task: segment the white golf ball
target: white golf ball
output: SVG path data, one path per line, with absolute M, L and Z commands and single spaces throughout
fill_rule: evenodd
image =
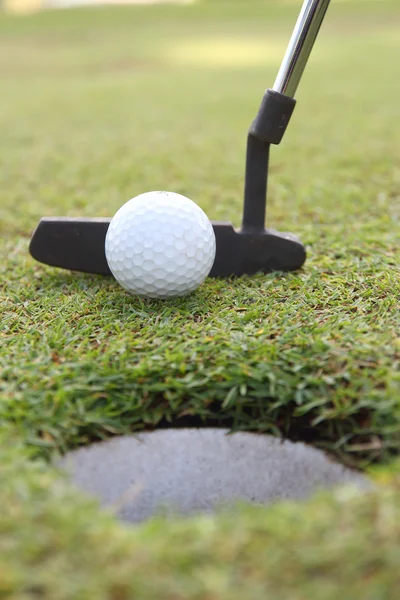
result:
M 134 294 L 151 298 L 164 298 L 188 294 L 197 288 L 207 277 L 214 263 L 216 247 L 215 236 L 211 222 L 201 208 L 185 196 L 173 192 L 155 191 L 142 194 L 131 199 L 119 209 L 111 221 L 105 240 L 105 254 L 111 272 L 122 287 Z

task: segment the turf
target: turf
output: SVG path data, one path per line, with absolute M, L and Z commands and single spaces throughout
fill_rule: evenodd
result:
M 335 452 L 342 460 L 356 464 L 384 459 L 399 448 L 398 310 L 399 282 L 396 254 L 399 211 L 398 129 L 395 125 L 399 83 L 392 75 L 400 13 L 396 3 L 369 3 L 360 16 L 358 3 L 332 7 L 298 94 L 298 106 L 283 144 L 273 153 L 268 218 L 273 227 L 298 233 L 308 247 L 308 261 L 301 273 L 244 277 L 238 281 L 209 281 L 189 298 L 165 302 L 144 301 L 127 295 L 112 281 L 54 270 L 35 263 L 27 253 L 28 238 L 41 215 L 110 215 L 129 198 L 148 189 L 172 189 L 196 200 L 212 218 L 240 222 L 246 132 L 266 85 L 272 85 L 298 6 L 255 3 L 251 11 L 234 13 L 218 2 L 214 10 L 211 5 L 90 10 L 40 14 L 25 19 L 1 18 L 0 72 L 3 82 L 0 104 L 1 155 L 2 313 L 1 359 L 3 363 L 1 419 L 14 423 L 39 453 L 70 447 L 112 434 L 192 416 L 309 441 Z
M 28 461 L 25 448 L 17 440 L 3 435 L 0 448 L 1 503 L 0 522 L 0 597 L 9 600 L 129 600 L 240 600 L 244 597 L 259 600 L 269 597 L 278 600 L 326 600 L 362 598 L 366 600 L 393 600 L 398 599 L 400 547 L 400 479 L 383 479 L 377 490 L 361 497 L 350 488 L 322 494 L 300 504 L 284 502 L 268 508 L 240 506 L 220 515 L 168 521 L 158 517 L 135 529 L 127 529 L 117 524 L 111 513 L 100 513 L 93 502 L 80 497 L 41 461 Z
M 140 300 L 123 292 L 112 280 L 60 271 L 37 264 L 28 255 L 29 236 L 42 215 L 111 216 L 128 198 L 150 189 L 169 189 L 188 195 L 205 209 L 210 218 L 240 223 L 246 131 L 258 107 L 264 88 L 272 85 L 298 10 L 298 4 L 273 2 L 200 3 L 178 7 L 130 7 L 43 13 L 22 18 L 0 15 L 0 132 L 0 252 L 2 256 L 0 290 L 0 420 L 36 458 L 50 459 L 53 453 L 121 433 L 169 424 L 206 423 L 271 433 L 311 443 L 334 454 L 340 461 L 362 469 L 373 463 L 387 465 L 398 455 L 400 444 L 399 343 L 399 270 L 398 266 L 400 130 L 397 126 L 400 85 L 395 75 L 399 45 L 400 6 L 397 1 L 361 2 L 333 2 L 297 95 L 298 105 L 282 146 L 273 149 L 267 224 L 297 233 L 307 245 L 308 259 L 300 273 L 260 275 L 230 281 L 209 280 L 189 298 L 164 302 Z M 26 498 L 32 499 L 32 528 L 35 508 L 57 519 L 57 485 L 41 466 L 49 499 L 37 500 L 28 482 Z M 22 504 L 1 527 L 12 530 L 23 514 Z M 201 525 L 193 524 L 178 534 L 194 540 Z M 391 598 L 385 584 L 371 598 Z M 375 581 L 374 561 L 364 577 Z M 365 514 L 353 516 L 361 531 Z M 38 597 L 31 591 L 8 598 Z M 131 597 L 118 591 L 108 598 Z M 363 536 L 353 546 L 361 553 Z M 329 517 L 336 508 L 320 508 Z M 342 550 L 353 547 L 346 537 Z M 2 468 L 14 462 L 5 457 Z M 320 547 L 310 541 L 311 553 Z M 261 588 L 247 595 L 255 599 Z

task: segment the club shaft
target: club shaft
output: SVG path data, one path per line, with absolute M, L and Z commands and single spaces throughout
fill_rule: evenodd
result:
M 330 0 L 305 0 L 299 16 L 286 52 L 276 79 L 273 90 L 290 97 L 294 97 L 296 91 L 319 31 L 330 2 Z

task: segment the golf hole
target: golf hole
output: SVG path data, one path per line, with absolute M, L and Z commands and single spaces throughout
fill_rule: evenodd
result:
M 363 492 L 372 486 L 365 476 L 331 460 L 322 452 L 305 444 L 281 440 L 272 436 L 243 432 L 231 433 L 227 430 L 217 428 L 185 429 L 165 429 L 114 438 L 72 451 L 56 463 L 68 476 L 73 484 L 83 491 L 99 500 L 101 506 L 113 510 L 118 518 L 126 522 L 138 523 L 160 514 L 170 517 L 209 513 L 231 507 L 241 501 L 261 505 L 283 500 L 303 500 L 319 490 L 350 484 Z

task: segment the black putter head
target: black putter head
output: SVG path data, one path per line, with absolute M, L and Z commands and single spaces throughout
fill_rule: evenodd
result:
M 112 275 L 105 257 L 105 238 L 111 218 L 82 218 L 78 219 L 65 217 L 41 219 L 32 237 L 29 249 L 32 256 L 37 260 L 48 265 L 75 271 L 105 275 Z M 211 277 L 225 277 L 233 275 L 252 274 L 257 272 L 286 271 L 298 269 L 305 261 L 305 251 L 303 245 L 292 235 L 269 230 L 258 233 L 246 232 L 234 229 L 230 223 L 212 222 L 216 238 L 216 258 L 210 274 Z
M 304 246 L 296 237 L 288 233 L 282 233 L 264 228 L 266 204 L 267 181 L 270 143 L 278 144 L 281 140 L 295 105 L 295 100 L 268 89 L 265 94 L 258 114 L 250 129 L 248 137 L 245 182 L 245 192 L 243 222 L 241 229 L 235 229 L 230 223 L 212 222 L 216 238 L 216 258 L 210 274 L 211 277 L 237 276 L 259 272 L 284 271 L 296 270 L 302 266 L 306 257 Z M 29 249 L 33 258 L 45 264 L 74 271 L 111 275 L 105 256 L 105 238 L 111 218 L 86 218 L 46 217 L 41 219 L 32 237 Z

